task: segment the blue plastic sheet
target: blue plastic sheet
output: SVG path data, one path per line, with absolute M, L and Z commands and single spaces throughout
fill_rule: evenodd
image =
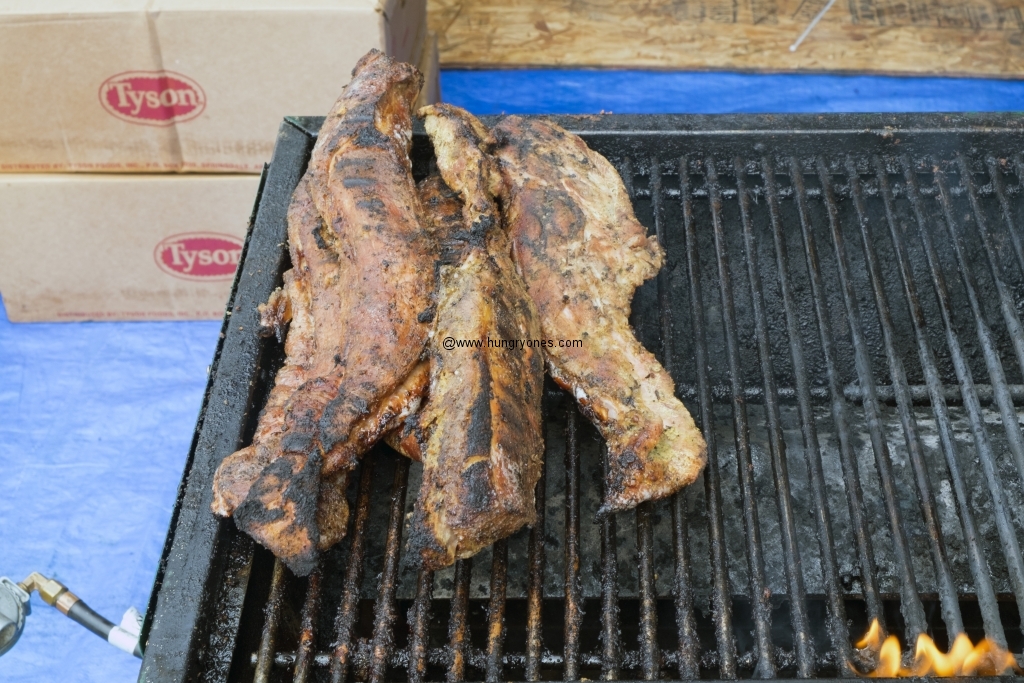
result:
M 145 609 L 219 331 L 219 322 L 11 324 L 0 306 L 0 574 L 18 580 L 36 570 L 63 581 L 95 609 L 115 622 L 130 604 Z M 968 79 L 800 76 L 614 71 L 527 70 L 523 71 L 443 71 L 443 98 L 477 113 L 668 113 L 1024 110 L 1024 82 Z M 11 652 L 0 658 L 0 681 L 7 683 L 63 682 L 70 683 L 128 683 L 138 677 L 138 661 L 101 641 L 34 597 L 24 636 Z
M 12 324 L 0 306 L 0 574 L 19 582 L 34 570 L 60 580 L 97 611 L 116 623 L 129 606 L 145 609 L 173 507 L 176 491 L 190 443 L 220 326 L 220 322 Z M 135 681 L 140 663 L 79 626 L 34 595 L 24 634 L 12 650 L 0 658 L 0 680 L 6 683 L 65 682 L 111 683 Z
M 877 76 L 767 75 L 728 73 L 652 72 L 629 70 L 463 70 L 442 72 L 441 87 L 443 99 L 478 114 L 525 113 L 571 114 L 582 113 L 773 113 L 1024 111 L 1024 81 L 965 78 L 913 78 Z

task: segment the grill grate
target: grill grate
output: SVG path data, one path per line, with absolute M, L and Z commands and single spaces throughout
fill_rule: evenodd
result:
M 668 262 L 657 278 L 637 291 L 632 321 L 639 337 L 667 368 L 709 442 L 709 462 L 701 481 L 672 498 L 592 523 L 607 458 L 594 430 L 553 385 L 546 393 L 547 463 L 538 491 L 538 524 L 443 573 L 417 572 L 403 557 L 403 538 L 420 471 L 381 446 L 364 460 L 349 495 L 354 502 L 348 538 L 324 556 L 312 577 L 300 581 L 226 522 L 216 523 L 220 553 L 191 629 L 190 661 L 177 670 L 158 657 L 172 629 L 153 622 L 145 667 L 152 680 L 203 679 L 249 681 L 452 681 L 848 677 L 852 641 L 875 619 L 906 643 L 927 632 L 943 647 L 958 634 L 990 638 L 1021 655 L 1024 570 L 1018 535 L 1024 530 L 1024 446 L 1017 406 L 1024 398 L 1024 252 L 1017 226 L 1024 218 L 1024 131 L 1011 116 L 977 125 L 935 117 L 790 117 L 782 129 L 770 118 L 611 117 L 563 120 L 616 164 L 642 220 L 667 250 Z M 263 193 L 260 205 L 287 203 L 320 121 L 292 120 L 292 142 L 283 134 L 266 182 L 284 167 L 289 174 Z M 280 349 L 266 341 L 248 370 L 256 380 L 242 399 L 258 405 L 280 360 Z M 258 216 L 232 309 L 238 317 L 261 221 Z M 420 134 L 413 150 L 417 174 L 429 164 L 429 148 Z M 176 589 L 167 585 L 179 531 L 153 598 Z M 219 373 L 214 375 L 199 433 L 208 429 Z M 241 442 L 250 436 L 256 412 L 242 405 Z

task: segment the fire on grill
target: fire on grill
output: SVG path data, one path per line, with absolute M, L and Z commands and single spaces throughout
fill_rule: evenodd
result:
M 863 638 L 854 647 L 865 651 L 878 662 L 877 667 L 865 674 L 870 678 L 920 677 L 989 676 L 1022 672 L 1013 655 L 989 638 L 985 638 L 975 646 L 963 632 L 957 635 L 948 653 L 941 652 L 928 634 L 920 634 L 915 647 L 913 664 L 909 667 L 903 666 L 902 652 L 898 639 L 891 634 L 883 639 L 882 628 L 876 619 Z
M 670 496 L 696 479 L 705 463 L 705 443 L 664 368 L 636 339 L 627 321 L 634 290 L 663 266 L 664 251 L 636 219 L 623 182 L 608 161 L 558 125 L 509 117 L 490 130 L 464 110 L 443 104 L 422 110 L 440 173 L 415 186 L 410 158 L 412 106 L 423 79 L 416 70 L 373 51 L 362 59 L 320 132 L 306 172 L 294 194 L 288 216 L 292 268 L 261 311 L 264 329 L 285 339 L 286 359 L 260 417 L 253 443 L 225 459 L 215 475 L 213 511 L 229 517 L 302 577 L 315 570 L 320 555 L 344 536 L 349 515 L 344 492 L 360 457 L 383 438 L 425 466 L 409 539 L 425 570 L 436 570 L 468 557 L 536 521 L 535 493 L 544 454 L 541 411 L 545 363 L 554 382 L 569 391 L 606 440 L 609 456 L 602 516 Z M 583 344 L 563 345 L 578 336 Z

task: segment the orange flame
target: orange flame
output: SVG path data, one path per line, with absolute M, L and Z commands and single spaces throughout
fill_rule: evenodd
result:
M 883 639 L 883 632 L 877 620 L 873 620 L 866 634 L 855 646 L 859 650 L 865 650 L 877 659 L 877 666 L 872 672 L 860 675 L 873 678 L 913 677 L 926 676 L 948 677 L 955 676 L 982 676 L 1001 675 L 1012 672 L 1022 673 L 1013 655 L 987 638 L 974 646 L 965 634 L 957 635 L 948 653 L 942 653 L 927 634 L 920 634 L 916 643 L 914 661 L 910 668 L 902 666 L 902 653 L 900 644 L 896 637 L 891 635 Z

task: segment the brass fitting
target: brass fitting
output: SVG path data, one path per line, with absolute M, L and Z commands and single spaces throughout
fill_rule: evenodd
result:
M 25 592 L 30 594 L 34 591 L 38 592 L 43 601 L 52 606 L 56 606 L 58 601 L 62 594 L 68 592 L 67 587 L 57 581 L 44 576 L 37 572 L 33 572 L 23 581 L 18 584 Z M 60 610 L 66 614 L 66 610 L 62 609 Z

